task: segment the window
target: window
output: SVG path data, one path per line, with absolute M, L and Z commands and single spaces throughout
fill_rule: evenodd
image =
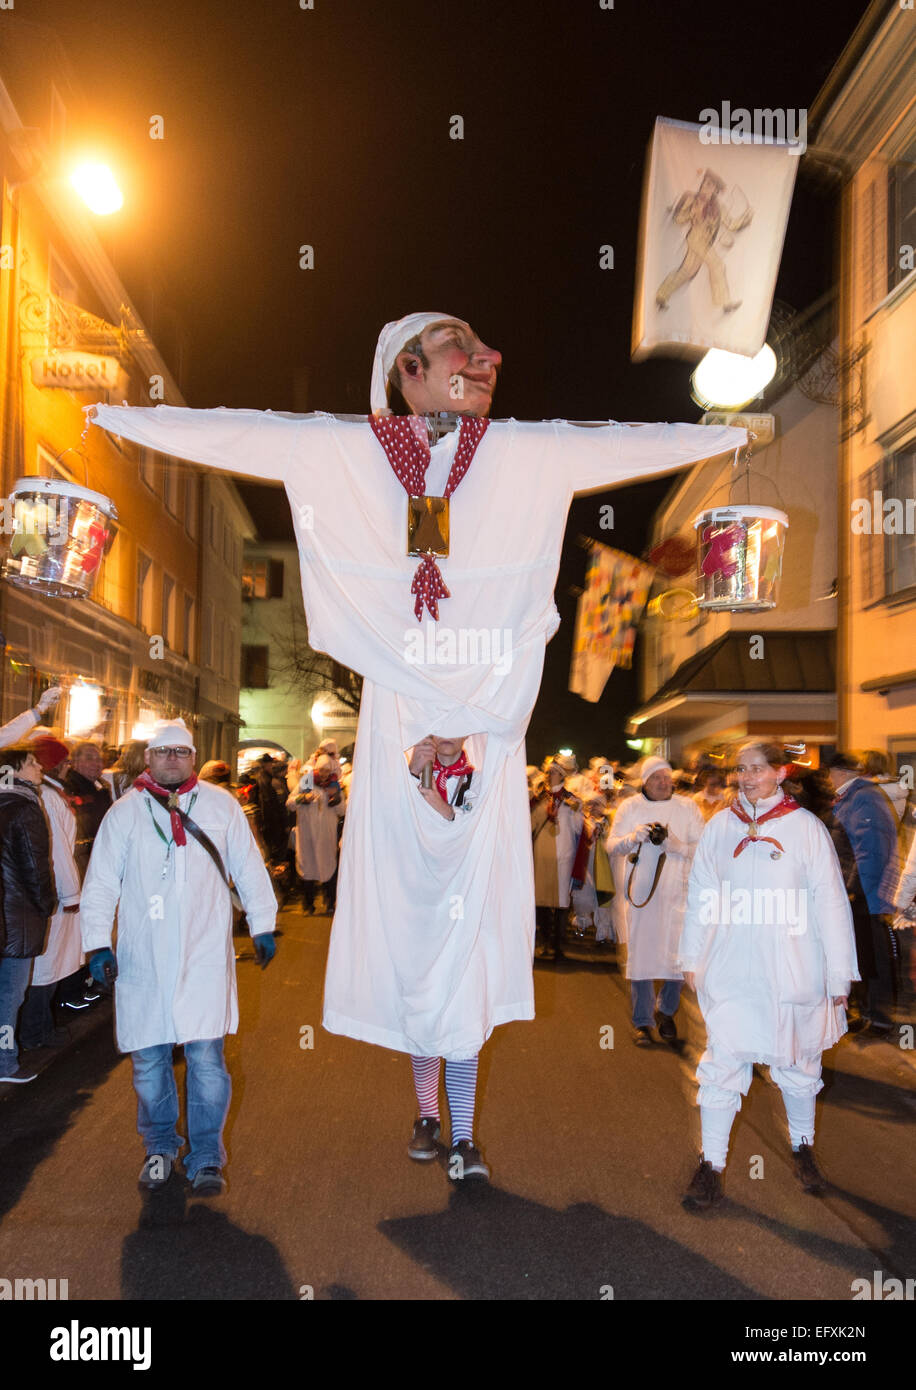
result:
M 232 530 L 227 520 L 223 528 L 223 561 L 226 566 L 231 568 L 232 564 Z
M 213 603 L 207 603 L 204 608 L 201 638 L 200 662 L 203 667 L 212 668 L 213 607 Z
M 209 536 L 211 548 L 218 553 L 219 547 L 219 539 L 221 535 L 222 527 L 222 510 L 221 506 L 215 504 L 211 506 L 210 517 Z
M 193 598 L 186 594 L 184 598 L 184 614 L 182 654 L 188 658 L 192 658 L 194 649 L 194 619 L 195 603 Z
M 259 599 L 281 598 L 283 594 L 284 572 L 284 562 L 280 560 L 250 558 L 245 560 L 242 570 L 242 598 Z
M 48 257 L 48 288 L 51 295 L 71 303 L 75 302 L 78 298 L 78 289 L 76 280 L 65 263 L 53 247 L 49 246 Z
M 861 546 L 861 564 L 864 603 L 873 603 L 916 588 L 916 528 L 913 523 L 916 510 L 916 442 L 888 456 L 863 476 L 861 486 L 870 509 L 870 532 L 853 537 Z
M 888 175 L 887 231 L 888 235 L 888 273 L 887 292 L 891 291 L 911 273 L 916 242 L 916 139 L 913 139 L 891 166 Z
M 137 625 L 147 633 L 151 632 L 152 624 L 152 561 L 143 552 L 138 550 L 137 557 L 136 621 Z
M 184 522 L 186 531 L 189 537 L 196 538 L 197 531 L 198 478 L 196 472 L 190 471 L 187 475 L 185 481 L 185 497 L 184 501 L 185 513 Z
M 179 466 L 173 459 L 162 457 L 163 498 L 168 511 L 177 518 L 179 514 L 179 504 L 181 480 Z
M 174 624 L 174 597 L 175 583 L 168 575 L 164 573 L 162 583 L 161 632 L 167 646 L 172 646 L 175 635 Z
M 145 446 L 140 446 L 138 466 L 140 479 L 152 492 L 157 492 L 156 481 L 156 456 L 154 451 Z
M 265 645 L 247 645 L 242 646 L 242 664 L 241 685 L 246 688 L 264 689 L 269 687 L 268 663 L 269 648 Z

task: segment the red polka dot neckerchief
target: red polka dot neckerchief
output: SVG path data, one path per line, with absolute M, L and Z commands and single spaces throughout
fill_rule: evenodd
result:
M 733 857 L 737 858 L 749 844 L 759 841 L 770 843 L 776 847 L 769 857 L 776 860 L 785 852 L 781 843 L 773 837 L 758 835 L 757 830 L 758 826 L 772 819 L 779 818 L 790 813 L 799 808 L 799 803 L 790 796 L 784 795 L 784 799 L 774 807 L 760 816 L 752 819 L 739 804 L 736 797 L 731 804 L 730 809 L 744 824 L 752 826 L 751 833 L 742 840 L 733 852 Z
M 419 416 L 383 417 L 369 416 L 369 422 L 393 470 L 410 497 L 425 496 L 425 478 L 431 458 L 425 417 Z M 463 415 L 458 424 L 459 438 L 444 494 L 448 499 L 468 471 L 478 446 L 489 424 L 489 419 Z M 421 562 L 414 576 L 410 591 L 415 597 L 414 612 L 417 620 L 421 622 L 424 604 L 435 621 L 439 621 L 438 600 L 450 596 L 433 554 L 429 553 Z

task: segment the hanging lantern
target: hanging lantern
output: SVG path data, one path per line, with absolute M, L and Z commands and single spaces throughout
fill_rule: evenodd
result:
M 765 506 L 746 504 L 714 508 L 701 513 L 693 524 L 697 532 L 698 606 L 706 611 L 759 612 L 775 608 L 788 518 L 783 511 Z
M 61 480 L 36 476 L 18 479 L 7 501 L 14 526 L 3 525 L 5 553 L 1 576 L 15 586 L 50 597 L 67 598 L 85 598 L 91 596 L 101 563 L 117 532 L 117 513 L 114 503 L 103 495 Z

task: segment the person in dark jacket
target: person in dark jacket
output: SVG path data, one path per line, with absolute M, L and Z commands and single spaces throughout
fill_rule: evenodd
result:
M 829 777 L 836 794 L 834 815 L 847 834 L 855 857 L 858 874 L 868 907 L 873 955 L 873 972 L 867 979 L 860 959 L 860 971 L 866 984 L 867 1012 L 865 1027 L 876 1036 L 887 1036 L 893 1027 L 892 1011 L 895 991 L 895 945 L 888 917 L 894 912 L 893 889 L 899 872 L 897 834 L 894 815 L 888 799 L 880 789 L 862 775 L 862 770 L 854 756 L 839 751 L 829 761 Z
M 851 1034 L 868 1027 L 867 1000 L 867 981 L 875 976 L 875 959 L 870 916 L 867 899 L 863 890 L 852 845 L 846 832 L 834 814 L 835 795 L 827 772 L 823 769 L 812 769 L 798 774 L 797 778 L 787 778 L 783 785 L 803 807 L 819 817 L 830 833 L 840 864 L 852 912 L 858 964 L 861 980 L 852 982 L 847 1011 L 847 1029 Z
M 112 805 L 111 790 L 101 778 L 103 760 L 100 746 L 91 740 L 77 743 L 71 755 L 71 767 L 63 784 L 77 818 L 77 839 L 74 854 L 82 881 L 85 877 L 93 843 L 102 819 Z
M 57 904 L 51 865 L 50 834 L 38 793 L 43 771 L 31 748 L 23 745 L 5 748 L 0 756 L 0 1083 L 24 1083 L 35 1079 L 35 1074 L 20 1066 L 16 1033 L 18 1016 L 30 980 L 33 958 L 43 953 L 50 918 Z

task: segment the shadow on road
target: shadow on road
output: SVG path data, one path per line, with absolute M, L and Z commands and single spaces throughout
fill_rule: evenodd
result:
M 232 1223 L 223 1212 L 201 1201 L 188 1202 L 188 1190 L 183 1179 L 174 1174 L 163 1192 L 145 1195 L 138 1228 L 125 1239 L 121 1251 L 121 1290 L 124 1300 L 296 1300 L 300 1298 L 274 1245 L 263 1236 L 251 1235 Z
M 609 1214 L 592 1204 L 578 1204 L 559 1211 L 488 1185 L 454 1191 L 446 1211 L 380 1222 L 378 1230 L 413 1259 L 468 1300 L 714 1299 L 757 1300 L 761 1295 L 704 1258 L 639 1221 Z
M 32 1082 L 25 1086 L 3 1088 L 14 1093 L 4 1096 L 0 1110 L 0 1217 L 15 1207 L 26 1188 L 36 1167 L 52 1153 L 60 1139 L 74 1124 L 78 1115 L 113 1069 L 126 1060 L 116 1051 L 110 1025 L 97 1028 L 59 1057 Z
M 851 1110 L 870 1118 L 913 1126 L 912 1091 L 907 1091 L 898 1083 L 887 1083 L 870 1076 L 856 1074 L 841 1067 L 842 1055 L 835 1057 L 832 1067 L 824 1067 L 823 1077 L 825 1084 L 820 1100 L 834 1107 Z

